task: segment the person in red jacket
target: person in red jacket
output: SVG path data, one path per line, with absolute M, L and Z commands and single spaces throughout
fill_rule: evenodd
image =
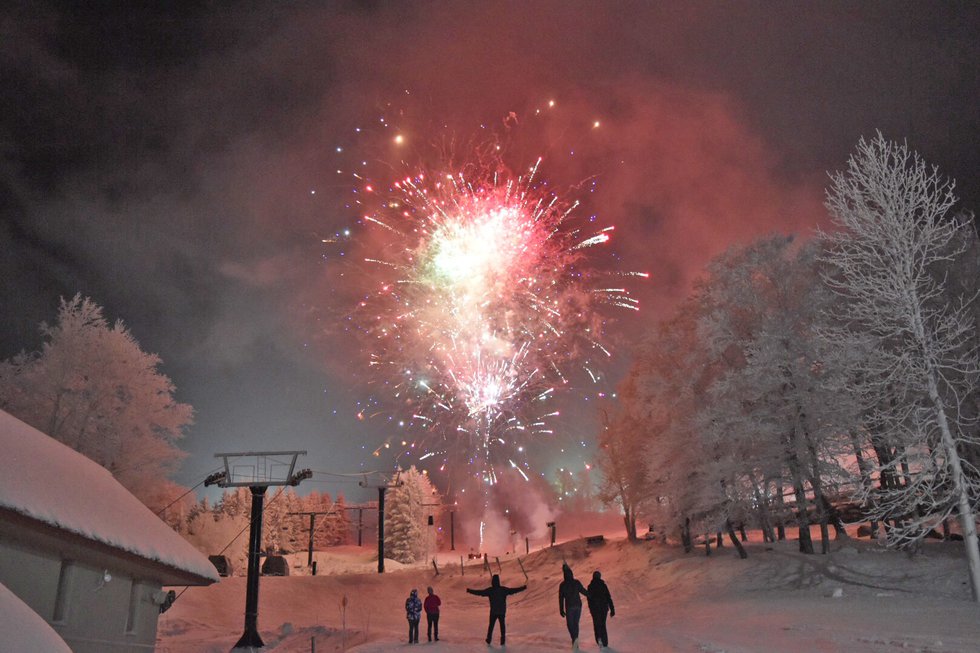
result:
M 426 588 L 428 594 L 425 599 L 423 605 L 427 621 L 427 631 L 428 641 L 433 641 L 433 633 L 435 641 L 439 641 L 438 628 L 441 601 L 438 595 L 435 594 L 431 586 Z

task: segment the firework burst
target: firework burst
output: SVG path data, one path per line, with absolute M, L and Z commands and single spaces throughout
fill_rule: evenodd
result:
M 526 477 L 526 444 L 551 433 L 550 420 L 558 415 L 551 400 L 568 382 L 572 365 L 581 365 L 592 375 L 593 360 L 610 355 L 602 343 L 603 306 L 636 309 L 638 304 L 625 289 L 600 282 L 611 277 L 589 265 L 590 250 L 608 241 L 613 227 L 597 229 L 588 221 L 576 219 L 577 202 L 565 200 L 536 179 L 540 159 L 523 174 L 513 174 L 498 159 L 491 168 L 472 166 L 436 174 L 413 173 L 391 184 L 386 194 L 367 184 L 363 190 L 378 198 L 376 208 L 363 216 L 365 224 L 376 232 L 376 254 L 364 259 L 371 269 L 362 277 L 370 283 L 356 313 L 374 368 L 412 422 L 420 460 L 439 455 L 444 465 L 466 464 L 467 472 L 494 484 L 498 465 L 504 464 Z

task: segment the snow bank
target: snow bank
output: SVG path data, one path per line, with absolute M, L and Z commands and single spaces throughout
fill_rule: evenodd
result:
M 63 639 L 36 613 L 1 583 L 0 586 L 0 632 L 3 636 L 0 640 L 0 650 L 16 652 L 42 651 L 46 653 L 71 653 L 70 649 Z
M 216 571 L 207 558 L 177 534 L 113 478 L 107 470 L 84 456 L 5 412 L 0 410 L 0 449 L 4 454 L 4 472 L 0 476 L 0 506 L 50 525 L 137 555 L 148 560 L 213 581 L 219 580 Z

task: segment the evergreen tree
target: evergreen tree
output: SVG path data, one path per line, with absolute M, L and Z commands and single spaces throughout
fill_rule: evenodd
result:
M 399 485 L 387 491 L 385 501 L 385 556 L 400 562 L 407 563 L 415 562 L 424 558 L 434 544 L 429 541 L 429 528 L 427 524 L 427 510 L 431 509 L 424 504 L 439 503 L 439 496 L 426 475 L 420 473 L 414 466 L 398 475 Z

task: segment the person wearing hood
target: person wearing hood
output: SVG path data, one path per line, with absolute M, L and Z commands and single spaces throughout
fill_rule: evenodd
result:
M 606 626 L 607 612 L 610 617 L 616 615 L 612 599 L 606 583 L 601 578 L 601 574 L 598 570 L 593 573 L 593 578 L 587 589 L 587 597 L 589 609 L 593 623 L 596 642 L 601 647 L 608 647 L 608 636 Z
M 584 586 L 574 577 L 571 569 L 567 564 L 563 564 L 562 569 L 564 579 L 560 585 L 558 594 L 560 615 L 565 618 L 568 631 L 572 641 L 573 647 L 577 647 L 577 642 L 579 634 L 579 625 L 582 609 L 582 603 L 580 595 L 588 595 Z
M 487 645 L 491 643 L 495 623 L 499 621 L 500 627 L 500 646 L 505 645 L 506 628 L 505 621 L 507 596 L 526 590 L 526 585 L 515 588 L 506 587 L 501 585 L 499 575 L 493 574 L 491 582 L 491 586 L 481 590 L 466 588 L 467 593 L 475 595 L 488 597 L 490 608 L 489 623 L 486 640 Z
M 419 597 L 417 589 L 412 589 L 410 595 L 406 600 L 405 605 L 406 613 L 409 626 L 409 644 L 418 643 L 419 627 L 422 609 L 422 602 Z
M 427 637 L 428 641 L 432 641 L 433 637 L 433 630 L 434 628 L 435 641 L 439 641 L 439 621 L 441 600 L 439 596 L 435 594 L 431 586 L 427 588 L 427 596 L 424 601 L 423 605 L 427 619 Z

